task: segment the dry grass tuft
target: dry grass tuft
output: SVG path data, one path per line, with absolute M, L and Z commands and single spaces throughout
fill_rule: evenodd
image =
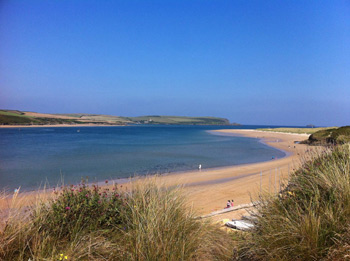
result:
M 302 167 L 294 173 L 287 187 L 278 195 L 261 195 L 260 204 L 257 208 L 257 221 L 255 230 L 243 240 L 237 240 L 238 246 L 239 259 L 262 260 L 342 260 L 349 259 L 350 249 L 350 166 L 350 144 L 338 146 L 330 150 L 319 153 L 310 160 L 304 163 Z

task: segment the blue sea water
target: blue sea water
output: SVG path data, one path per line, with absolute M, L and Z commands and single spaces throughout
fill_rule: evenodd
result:
M 209 130 L 224 128 L 256 128 L 265 126 L 179 126 L 138 125 L 134 126 L 90 127 L 11 128 L 0 129 L 0 190 L 5 188 L 12 190 L 20 186 L 26 190 L 36 189 L 46 183 L 52 186 L 59 185 L 63 178 L 65 184 L 74 183 L 79 183 L 82 178 L 88 177 L 89 182 L 128 177 L 138 175 L 194 170 L 201 164 L 203 169 L 266 161 L 273 157 L 282 158 L 286 153 L 263 144 L 259 139 L 233 136 L 215 135 Z

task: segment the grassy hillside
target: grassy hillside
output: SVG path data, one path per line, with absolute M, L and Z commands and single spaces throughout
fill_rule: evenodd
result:
M 48 124 L 46 125 L 63 124 L 91 124 L 114 125 L 141 124 L 171 124 L 194 125 L 229 125 L 230 123 L 227 119 L 214 117 L 190 117 L 168 116 L 151 116 L 129 117 L 124 117 L 108 115 L 86 114 L 76 113 L 78 114 L 45 114 L 30 112 L 25 112 L 10 110 L 0 110 L 0 125 L 41 125 Z
M 121 122 L 127 124 L 163 124 L 198 125 L 228 125 L 230 124 L 228 120 L 223 118 L 211 117 L 192 117 L 170 116 L 161 116 L 153 115 L 149 116 L 129 117 L 114 116 L 106 115 L 84 114 L 64 114 L 62 115 L 75 117 L 81 120 L 91 120 L 100 121 L 117 122 Z
M 322 145 L 333 144 L 331 145 L 338 144 L 343 144 L 349 142 L 350 142 L 350 126 L 342 126 L 344 127 L 336 128 L 332 128 L 318 131 L 312 134 L 306 142 L 307 143 L 311 145 Z
M 0 110 L 0 125 L 43 125 L 64 124 L 79 124 L 80 122 L 76 120 L 72 119 L 65 119 L 45 117 L 38 117 L 28 116 L 24 113 L 26 112 Z

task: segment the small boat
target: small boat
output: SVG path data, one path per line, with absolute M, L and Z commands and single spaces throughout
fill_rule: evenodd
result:
M 241 220 L 233 220 L 225 223 L 226 226 L 234 229 L 246 231 L 251 229 L 255 226 L 253 224 L 247 221 Z
M 78 129 L 77 131 L 79 134 L 80 130 L 80 129 Z

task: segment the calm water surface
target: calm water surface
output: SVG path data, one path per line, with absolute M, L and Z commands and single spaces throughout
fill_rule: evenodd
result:
M 63 178 L 65 183 L 78 183 L 82 177 L 88 177 L 89 181 L 100 181 L 106 179 L 112 179 L 129 177 L 135 175 L 162 173 L 197 169 L 200 163 L 203 169 L 271 160 L 273 156 L 279 158 L 285 156 L 285 153 L 261 143 L 258 139 L 251 138 L 217 135 L 212 134 L 209 130 L 224 128 L 255 128 L 263 126 L 147 126 L 97 127 L 21 128 L 0 129 L 0 188 L 12 190 L 20 186 L 25 190 L 36 189 L 46 181 L 51 186 L 58 185 Z

